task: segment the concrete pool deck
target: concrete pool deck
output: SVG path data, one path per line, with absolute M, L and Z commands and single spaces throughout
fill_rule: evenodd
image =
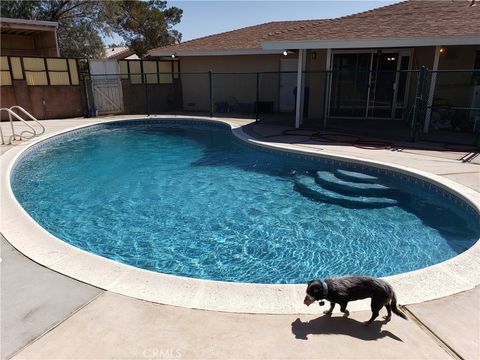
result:
M 17 354 L 15 358 L 217 358 L 343 358 L 347 357 L 400 358 L 442 358 L 457 354 L 464 358 L 478 358 L 478 315 L 479 293 L 478 288 L 462 294 L 407 307 L 412 312 L 448 345 L 443 344 L 428 331 L 414 321 L 406 322 L 396 317 L 388 325 L 365 330 L 355 321 L 336 317 L 330 319 L 322 317 L 317 320 L 311 315 L 262 315 L 230 314 L 179 308 L 145 302 L 97 289 L 102 295 L 88 299 L 84 308 L 73 303 L 71 312 L 77 311 L 72 317 L 59 314 L 58 326 Z M 461 162 L 467 154 L 459 152 L 442 152 L 407 149 L 393 152 L 388 150 L 370 151 L 347 146 L 312 143 L 305 142 L 305 138 L 287 137 L 268 137 L 268 141 L 285 142 L 320 151 L 336 152 L 347 156 L 351 155 L 372 160 L 380 160 L 417 168 L 454 180 L 478 192 L 480 188 L 478 158 L 468 163 Z M 93 123 L 98 119 L 74 119 L 68 120 L 44 121 L 48 133 L 82 124 Z M 258 126 L 253 129 L 256 139 L 277 134 L 281 128 L 268 126 Z M 364 319 L 369 313 L 352 313 L 353 319 Z M 16 273 L 11 271 L 8 276 L 14 283 Z M 2 265 L 2 276 L 8 263 L 4 258 Z M 232 120 L 240 125 L 248 122 L 244 120 Z M 3 308 L 7 302 L 2 300 L 2 312 L 11 310 Z M 42 267 L 42 271 L 62 276 Z M 473 275 L 478 277 L 478 268 L 473 268 Z M 32 271 L 32 278 L 36 277 L 40 270 Z M 2 152 L 9 150 L 10 146 L 2 146 Z M 453 352 L 446 352 L 444 348 L 452 347 Z M 2 296 L 15 296 L 2 291 Z M 8 357 L 13 354 L 4 354 L 2 345 L 2 356 Z M 450 307 L 458 311 L 445 311 Z M 10 330 L 3 328 L 2 334 Z M 2 252 L 2 258 L 9 254 Z M 26 325 L 20 321 L 19 327 Z M 130 116 L 117 118 L 134 118 Z

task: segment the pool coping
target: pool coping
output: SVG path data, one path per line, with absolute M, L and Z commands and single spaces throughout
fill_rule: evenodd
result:
M 302 302 L 306 285 L 282 285 L 235 283 L 182 277 L 154 272 L 133 267 L 85 251 L 68 244 L 50 234 L 33 220 L 16 200 L 10 187 L 10 174 L 15 162 L 25 150 L 37 143 L 64 133 L 102 123 L 123 121 L 118 119 L 102 119 L 95 123 L 73 127 L 42 136 L 35 140 L 18 146 L 6 152 L 1 158 L 1 175 L 0 194 L 2 199 L 1 230 L 6 239 L 18 250 L 34 261 L 48 268 L 65 275 L 100 288 L 139 299 L 158 303 L 198 309 L 242 313 L 281 314 L 309 314 L 318 313 L 317 306 L 305 307 Z M 411 304 L 435 299 L 471 289 L 480 284 L 480 241 L 477 241 L 470 249 L 455 257 L 438 264 L 418 270 L 384 278 L 391 283 L 395 289 L 400 304 Z M 139 119 L 143 120 L 174 119 L 204 121 L 229 125 L 233 134 L 240 139 L 254 145 L 266 148 L 378 167 L 410 175 L 432 183 L 459 196 L 480 213 L 479 192 L 443 177 L 409 167 L 336 154 L 323 150 L 319 152 L 300 149 L 294 145 L 282 143 L 265 143 L 246 134 L 238 123 L 230 119 L 187 116 L 152 116 L 147 119 L 143 117 L 132 117 L 124 120 Z M 360 301 L 349 304 L 349 310 L 364 310 L 369 308 L 368 301 Z

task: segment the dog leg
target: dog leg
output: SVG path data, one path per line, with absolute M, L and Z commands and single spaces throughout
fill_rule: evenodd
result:
M 324 311 L 324 314 L 328 315 L 332 315 L 333 310 L 336 304 L 337 303 L 331 302 L 330 301 L 330 306 L 329 310 Z
M 368 321 L 364 322 L 365 325 L 371 325 L 376 318 L 378 317 L 379 313 L 377 310 L 376 312 L 372 312 L 372 316 L 371 317 Z
M 384 317 L 384 320 L 385 318 L 386 322 L 389 322 L 391 320 L 391 316 L 392 310 L 391 312 L 391 307 L 390 303 L 387 303 L 385 306 L 385 307 L 387 310 L 387 316 Z
M 371 306 L 372 314 L 371 318 L 364 324 L 369 325 L 378 317 L 380 309 L 384 306 L 384 302 L 382 301 L 378 301 L 378 299 L 376 299 L 372 298 Z
M 346 308 L 348 303 L 349 302 L 340 304 L 341 308 L 340 306 L 340 311 L 344 313 L 343 317 L 347 317 L 349 316 L 349 312 Z

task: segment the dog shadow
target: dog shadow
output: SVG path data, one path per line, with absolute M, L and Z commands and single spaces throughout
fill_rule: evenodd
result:
M 387 322 L 383 321 L 374 321 L 371 325 L 367 326 L 361 322 L 350 318 L 345 318 L 341 316 L 331 316 L 325 315 L 307 322 L 303 322 L 298 318 L 291 324 L 292 332 L 297 339 L 308 340 L 308 335 L 333 334 L 341 334 L 361 339 L 367 341 L 377 340 L 381 338 L 388 337 L 398 341 L 403 341 L 403 340 L 389 331 L 380 329 Z

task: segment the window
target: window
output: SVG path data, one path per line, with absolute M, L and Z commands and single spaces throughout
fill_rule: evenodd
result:
M 163 61 L 159 63 L 160 83 L 171 83 L 173 82 L 172 71 L 172 65 L 170 61 Z
M 143 83 L 142 78 L 142 76 L 141 61 L 130 61 L 129 64 L 129 72 L 132 85 L 133 84 L 139 84 Z
M 28 86 L 51 85 L 78 85 L 80 84 L 78 67 L 80 59 L 51 58 L 29 57 L 9 57 L 11 69 L 11 75 L 14 80 L 22 80 L 25 78 Z
M 45 58 L 24 58 L 24 66 L 25 74 L 27 82 L 27 85 L 48 85 L 48 81 L 47 76 L 45 65 Z
M 132 84 L 142 84 L 145 80 L 147 84 L 171 84 L 173 80 L 179 78 L 179 61 L 159 60 L 119 60 L 121 79 L 130 79 Z
M 14 80 L 22 80 L 24 79 L 23 74 L 21 60 L 21 58 L 17 57 L 11 57 L 10 60 L 12 75 Z
M 143 61 L 143 73 L 145 74 L 146 82 L 152 84 L 158 84 L 159 82 L 157 74 L 158 73 L 157 68 L 157 61 Z
M 1 57 L 0 70 L 1 71 L 0 78 L 0 84 L 1 86 L 5 86 L 12 85 L 12 81 L 8 59 L 5 55 Z
M 119 65 L 120 69 L 121 79 L 129 79 L 128 62 L 126 61 L 119 61 Z
M 47 59 L 46 62 L 47 62 L 48 74 L 50 81 L 50 85 L 70 85 L 69 71 L 67 61 L 66 59 Z
M 69 68 L 71 83 L 71 85 L 79 85 L 79 79 L 78 72 L 77 63 L 75 59 L 68 59 Z
M 180 62 L 177 61 L 173 62 L 173 67 L 174 79 L 178 79 L 179 77 L 179 63 Z

